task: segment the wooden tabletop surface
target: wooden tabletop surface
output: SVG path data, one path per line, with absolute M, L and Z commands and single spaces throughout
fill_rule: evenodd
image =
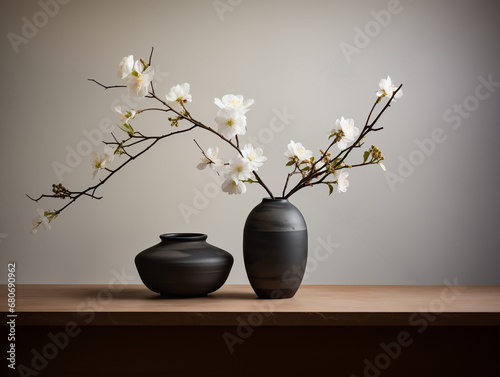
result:
M 429 325 L 445 325 L 500 326 L 500 286 L 450 286 L 353 286 L 331 285 L 303 285 L 293 299 L 275 300 L 263 300 L 257 298 L 249 285 L 225 285 L 219 290 L 205 297 L 184 299 L 164 298 L 150 291 L 144 285 L 17 285 L 16 290 L 16 310 L 18 325 L 63 325 L 71 320 L 83 325 L 238 325 L 242 323 L 254 323 L 260 325 L 337 325 L 341 326 L 392 325 L 417 325 L 424 321 Z M 8 312 L 6 285 L 1 288 L 1 307 L 3 312 Z

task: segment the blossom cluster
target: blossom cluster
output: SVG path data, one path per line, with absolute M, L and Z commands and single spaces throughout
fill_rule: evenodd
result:
M 117 75 L 119 79 L 124 79 L 129 90 L 130 95 L 137 98 L 142 98 L 148 94 L 149 86 L 153 79 L 154 73 L 154 68 L 152 67 L 142 59 L 134 61 L 133 54 L 123 58 L 118 67 L 118 71 Z
M 233 158 L 226 162 L 219 156 L 219 147 L 210 147 L 204 152 L 200 162 L 197 166 L 198 169 L 202 170 L 209 166 L 224 176 L 225 180 L 222 185 L 222 191 L 231 194 L 241 194 L 246 192 L 246 187 L 244 182 L 252 183 L 252 173 L 258 170 L 268 158 L 263 155 L 263 150 L 260 148 L 256 148 L 251 144 L 246 144 L 239 150 L 240 155 Z M 244 135 L 247 130 L 247 120 L 245 113 L 249 111 L 249 107 L 254 103 L 253 99 L 245 100 L 242 95 L 227 94 L 220 99 L 215 97 L 214 102 L 219 108 L 215 118 L 218 128 L 218 133 L 228 140 L 230 140 L 240 135 Z

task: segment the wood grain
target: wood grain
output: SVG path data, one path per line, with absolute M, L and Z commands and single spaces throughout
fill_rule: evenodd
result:
M 106 285 L 18 285 L 16 295 L 16 309 L 19 325 L 63 325 L 70 320 L 82 325 L 180 325 L 191 326 L 201 325 L 226 326 L 237 325 L 243 321 L 253 321 L 262 325 L 295 326 L 396 326 L 416 325 L 425 320 L 428 326 L 500 326 L 500 286 L 349 286 L 303 285 L 294 298 L 281 300 L 263 300 L 256 297 L 249 285 L 226 285 L 216 292 L 205 297 L 184 299 L 163 298 L 141 285 L 110 286 Z M 2 311 L 7 312 L 6 288 L 4 284 L 1 302 Z

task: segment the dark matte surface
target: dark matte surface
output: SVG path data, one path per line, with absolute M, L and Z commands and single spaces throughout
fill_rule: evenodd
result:
M 244 229 L 243 246 L 244 259 L 247 275 L 251 285 L 259 298 L 273 299 L 290 298 L 294 296 L 300 286 L 305 270 L 307 259 L 307 229 L 305 221 L 299 210 L 286 199 L 276 199 L 264 198 L 262 202 L 253 209 L 247 218 Z
M 215 291 L 223 285 L 229 274 L 234 260 L 231 254 L 206 242 L 207 236 L 202 234 L 190 233 L 171 234 L 160 235 L 161 242 L 143 251 L 136 256 L 135 263 L 142 281 L 149 289 L 166 297 L 192 297 L 203 296 Z

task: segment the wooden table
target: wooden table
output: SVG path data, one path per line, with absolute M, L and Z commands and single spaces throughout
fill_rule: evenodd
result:
M 244 376 L 248 375 L 303 376 L 327 375 L 352 377 L 371 376 L 495 376 L 500 374 L 496 359 L 500 353 L 500 287 L 482 286 L 456 286 L 451 283 L 446 286 L 302 286 L 294 298 L 283 300 L 262 300 L 257 298 L 249 286 L 227 285 L 206 297 L 186 299 L 161 298 L 141 285 L 17 285 L 16 298 L 16 364 L 25 366 L 22 376 L 32 371 L 42 376 L 137 376 L 155 375 L 188 376 Z M 1 308 L 6 317 L 8 311 L 5 285 L 2 290 Z

